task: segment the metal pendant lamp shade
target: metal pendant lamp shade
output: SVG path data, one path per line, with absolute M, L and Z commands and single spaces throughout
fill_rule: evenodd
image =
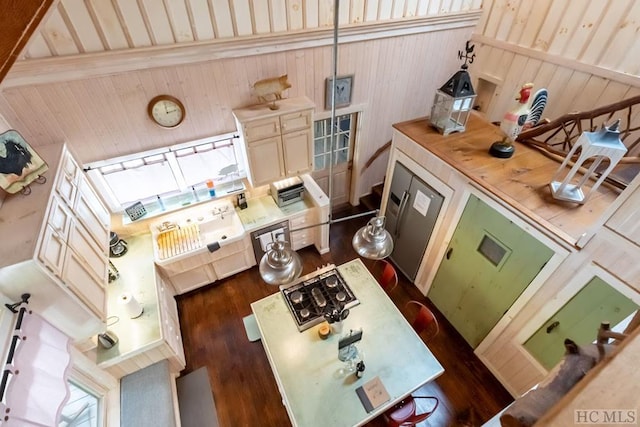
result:
M 288 246 L 287 242 L 280 241 L 276 241 L 269 244 L 268 249 L 260 261 L 259 267 L 259 271 L 262 278 L 267 284 L 274 285 L 280 285 L 290 283 L 299 277 L 302 271 L 302 262 L 300 256 Z
M 385 228 L 385 216 L 378 216 L 370 219 L 366 225 L 357 231 L 352 240 L 352 244 L 355 251 L 362 257 L 375 260 L 385 258 L 390 255 L 393 250 L 394 246 L 393 240 L 390 234 Z

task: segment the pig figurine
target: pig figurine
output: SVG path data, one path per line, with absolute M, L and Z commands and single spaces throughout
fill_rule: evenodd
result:
M 259 101 L 264 103 L 271 102 L 268 108 L 274 109 L 278 108 L 275 103 L 276 100 L 282 99 L 282 92 L 291 87 L 291 84 L 287 81 L 288 75 L 286 74 L 279 77 L 274 77 L 256 81 L 252 87 L 254 95 L 258 98 Z

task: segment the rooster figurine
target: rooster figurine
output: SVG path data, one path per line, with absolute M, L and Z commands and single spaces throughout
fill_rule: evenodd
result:
M 530 112 L 530 107 L 528 102 L 531 95 L 531 91 L 533 87 L 533 83 L 526 83 L 521 88 L 517 97 L 515 98 L 518 102 L 514 108 L 505 114 L 499 128 L 505 135 L 503 139 L 492 144 L 489 153 L 495 157 L 502 158 L 510 158 L 514 151 L 513 142 L 517 137 L 525 123 Z

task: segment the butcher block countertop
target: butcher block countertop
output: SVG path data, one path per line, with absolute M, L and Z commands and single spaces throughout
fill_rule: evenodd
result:
M 550 193 L 549 181 L 561 165 L 536 149 L 518 142 L 514 142 L 515 152 L 512 158 L 500 159 L 489 155 L 489 149 L 492 143 L 501 139 L 501 133 L 498 127 L 488 122 L 478 113 L 474 112 L 470 117 L 465 132 L 443 136 L 430 126 L 426 117 L 395 124 L 394 128 L 433 154 L 464 175 L 472 182 L 539 224 L 553 234 L 573 246 L 588 229 L 617 197 L 618 191 L 603 184 L 583 205 L 555 200 Z

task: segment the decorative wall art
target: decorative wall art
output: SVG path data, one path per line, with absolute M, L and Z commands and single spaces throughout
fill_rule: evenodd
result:
M 30 192 L 28 189 L 29 184 L 34 181 L 39 182 L 44 182 L 45 178 L 41 176 L 48 169 L 47 165 L 37 153 L 31 148 L 20 134 L 14 130 L 9 130 L 0 135 L 0 187 L 7 192 L 13 194 L 21 191 L 26 194 Z
M 354 75 L 336 77 L 336 91 L 335 108 L 349 106 L 351 102 L 351 97 Z M 331 109 L 332 84 L 333 80 L 332 78 L 326 78 L 325 103 L 325 109 L 327 110 Z

